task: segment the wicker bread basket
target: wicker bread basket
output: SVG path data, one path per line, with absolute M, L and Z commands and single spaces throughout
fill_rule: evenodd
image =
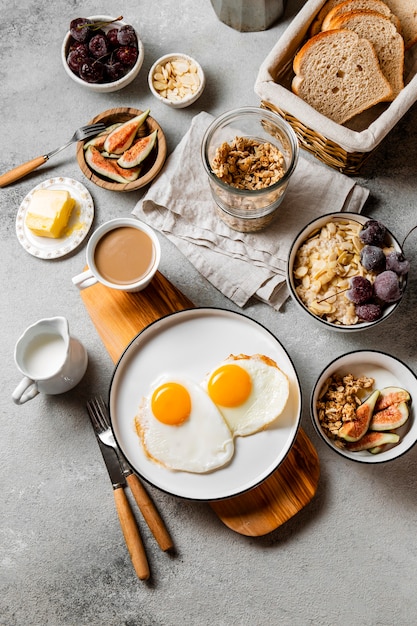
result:
M 261 99 L 261 106 L 276 112 L 284 118 L 293 128 L 297 136 L 301 147 L 311 153 L 327 165 L 349 175 L 357 174 L 361 166 L 374 152 L 390 131 L 417 99 L 417 45 L 406 52 L 404 77 L 405 87 L 392 103 L 379 104 L 341 126 L 318 112 L 291 91 L 291 83 L 293 76 L 292 62 L 296 53 L 308 38 L 310 25 L 326 0 L 308 0 L 282 35 L 261 66 L 255 84 L 255 92 Z

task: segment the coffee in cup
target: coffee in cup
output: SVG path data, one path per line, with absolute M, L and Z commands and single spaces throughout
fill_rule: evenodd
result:
M 87 264 L 89 269 L 74 277 L 72 281 L 78 288 L 83 289 L 99 282 L 108 287 L 129 292 L 139 291 L 145 288 L 153 278 L 159 265 L 161 253 L 159 241 L 154 231 L 146 224 L 135 218 L 116 218 L 100 226 L 93 234 L 87 246 Z

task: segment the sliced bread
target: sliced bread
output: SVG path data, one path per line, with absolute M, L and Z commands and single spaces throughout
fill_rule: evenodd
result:
M 375 51 L 369 40 L 348 29 L 342 29 L 322 32 L 309 39 L 298 52 L 293 60 L 294 77 L 292 83 L 292 91 L 321 113 L 341 125 L 351 118 L 378 103 L 392 99 L 392 89 L 381 70 Z
M 398 32 L 396 28 L 389 18 L 385 17 L 380 14 L 373 11 L 353 11 L 341 15 L 330 22 L 329 29 L 348 29 L 354 31 L 361 37 L 369 39 L 373 46 L 377 55 L 380 66 L 383 73 L 390 83 L 393 92 L 392 99 L 395 98 L 404 86 L 403 78 L 404 72 L 404 41 L 402 36 Z
M 324 19 L 330 10 L 341 3 L 345 0 L 327 0 L 319 11 L 310 25 L 309 34 L 310 37 L 315 35 L 319 33 L 322 29 L 322 24 Z
M 335 6 L 329 10 L 323 20 L 321 30 L 327 30 L 331 29 L 331 22 L 336 18 L 348 12 L 361 10 L 374 11 L 390 19 L 401 34 L 401 25 L 400 21 L 396 15 L 394 15 L 386 3 L 382 0 L 345 0 L 340 2 Z
M 399 18 L 405 43 L 405 49 L 407 50 L 417 43 L 417 0 L 385 0 L 385 2 L 392 12 Z

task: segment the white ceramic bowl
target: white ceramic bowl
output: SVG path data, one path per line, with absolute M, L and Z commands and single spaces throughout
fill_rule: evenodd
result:
M 135 30 L 138 46 L 138 57 L 135 64 L 124 76 L 117 80 L 112 82 L 94 83 L 89 83 L 83 80 L 72 71 L 68 65 L 67 59 L 71 38 L 69 30 L 64 39 L 61 49 L 61 59 L 65 70 L 69 77 L 76 83 L 92 91 L 100 93 L 109 93 L 117 91 L 129 85 L 138 75 L 143 63 L 144 57 L 144 46 L 138 35 L 136 28 Z M 86 16 L 92 22 L 109 22 L 115 19 L 114 16 L 102 15 Z M 107 32 L 113 28 L 122 26 L 127 24 L 127 22 L 120 20 L 103 27 L 103 31 Z
M 148 83 L 151 92 L 158 101 L 163 103 L 172 108 L 184 108 L 194 103 L 202 94 L 205 86 L 205 75 L 201 66 L 197 61 L 188 55 L 183 53 L 170 53 L 159 58 L 152 66 L 148 75 Z M 197 69 L 197 73 L 200 82 L 197 90 L 192 94 L 186 96 L 179 100 L 172 100 L 166 97 L 163 97 L 159 91 L 154 87 L 154 79 L 155 72 L 158 66 L 165 66 L 165 64 L 175 60 L 183 60 L 193 64 Z
M 344 325 L 331 322 L 315 314 L 303 303 L 296 290 L 296 283 L 293 272 L 296 255 L 299 248 L 310 235 L 321 228 L 330 221 L 347 219 L 364 224 L 372 218 L 361 214 L 345 212 L 336 212 L 327 214 L 315 219 L 305 226 L 296 237 L 292 244 L 290 249 L 286 271 L 287 284 L 292 297 L 300 309 L 317 322 L 322 327 L 337 331 L 348 332 L 355 332 L 368 329 L 380 323 L 390 317 L 398 307 L 402 298 L 396 302 L 385 306 L 381 317 L 375 321 L 369 322 L 359 322 L 353 325 Z M 386 241 L 388 245 L 393 246 L 396 251 L 401 252 L 401 247 L 399 243 L 387 228 Z M 400 282 L 403 295 L 407 282 L 407 275 L 400 277 Z
M 408 366 L 398 359 L 385 353 L 372 350 L 354 351 L 337 358 L 327 365 L 318 378 L 311 395 L 310 411 L 314 426 L 318 434 L 327 445 L 341 456 L 354 461 L 371 464 L 386 462 L 398 458 L 408 451 L 417 442 L 417 424 L 415 410 L 415 404 L 417 400 L 417 378 Z M 398 444 L 388 444 L 384 450 L 377 454 L 373 454 L 366 450 L 354 452 L 339 448 L 325 433 L 319 422 L 316 405 L 322 388 L 327 378 L 338 372 L 344 374 L 351 373 L 357 377 L 364 375 L 375 379 L 373 390 L 391 386 L 400 387 L 407 390 L 411 397 L 410 412 L 407 422 L 401 427 L 393 431 L 401 435 Z

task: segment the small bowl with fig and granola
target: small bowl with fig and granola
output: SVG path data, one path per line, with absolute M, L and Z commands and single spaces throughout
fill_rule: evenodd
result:
M 291 177 L 297 165 L 299 150 L 297 138 L 291 127 L 278 114 L 256 107 L 243 107 L 223 114 L 214 120 L 205 132 L 202 143 L 202 162 L 206 171 L 217 214 L 231 229 L 243 232 L 256 232 L 264 229 L 272 222 L 284 197 Z
M 417 396 L 417 378 L 410 368 L 397 358 L 379 351 L 367 350 L 351 352 L 335 359 L 322 371 L 313 389 L 310 410 L 314 426 L 321 439 L 332 449 L 345 458 L 364 463 L 379 463 L 392 460 L 399 457 L 409 450 L 417 441 L 417 425 L 414 406 Z
M 292 297 L 302 310 L 324 327 L 337 331 L 352 332 L 368 329 L 391 316 L 400 304 L 406 288 L 410 263 L 405 257 L 401 246 L 392 234 L 381 222 L 356 213 L 331 213 L 311 221 L 298 235 L 291 246 L 287 268 L 287 282 Z

